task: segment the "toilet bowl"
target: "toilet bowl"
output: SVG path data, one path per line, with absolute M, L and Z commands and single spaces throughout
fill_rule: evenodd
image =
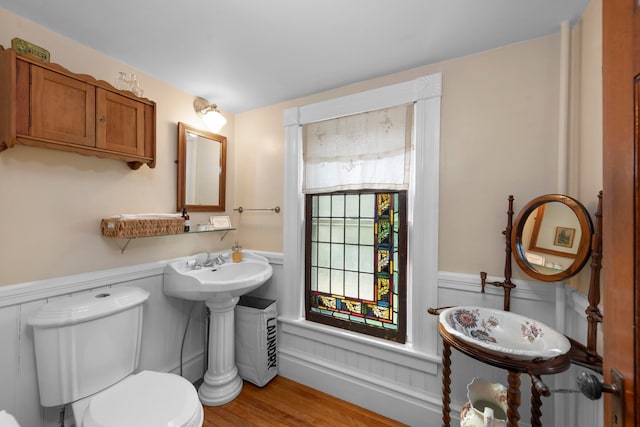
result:
M 149 293 L 143 289 L 123 286 L 56 300 L 44 305 L 28 322 L 34 329 L 34 337 L 37 373 L 41 404 L 48 407 L 70 404 L 76 427 L 201 427 L 203 423 L 203 409 L 194 386 L 187 380 L 174 374 L 143 370 L 136 374 L 140 354 L 143 311 L 143 303 L 149 298 Z
M 106 390 L 71 404 L 75 420 L 82 420 L 82 423 L 77 423 L 78 427 L 98 427 L 115 426 L 156 427 L 161 426 L 174 427 L 201 427 L 203 422 L 203 409 L 193 385 L 183 378 L 176 375 L 150 371 L 144 371 L 128 377 Z
M 0 427 L 20 427 L 20 426 L 15 418 L 9 413 L 4 410 L 0 410 Z

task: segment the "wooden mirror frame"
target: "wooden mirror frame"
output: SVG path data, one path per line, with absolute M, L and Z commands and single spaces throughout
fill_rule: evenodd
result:
M 560 281 L 572 277 L 579 272 L 586 263 L 590 255 L 591 249 L 591 240 L 593 233 L 593 224 L 586 208 L 578 201 L 568 196 L 557 194 L 550 194 L 535 198 L 526 205 L 519 213 L 511 233 L 511 247 L 512 253 L 519 267 L 528 275 L 538 280 L 546 282 L 551 282 Z M 555 274 L 544 274 L 536 270 L 527 260 L 525 256 L 525 249 L 523 246 L 522 235 L 525 224 L 533 212 L 539 207 L 549 202 L 557 202 L 566 206 L 572 210 L 576 216 L 580 225 L 581 234 L 576 255 L 570 254 L 570 256 L 562 255 L 568 258 L 575 258 L 572 264 L 565 269 Z
M 226 152 L 227 138 L 224 136 L 201 130 L 181 122 L 178 122 L 178 142 L 177 177 L 177 211 L 179 212 L 185 208 L 189 211 L 204 212 L 221 212 L 225 211 L 226 175 Z M 187 133 L 191 133 L 214 141 L 218 141 L 221 145 L 220 157 L 219 190 L 219 201 L 217 205 L 196 205 L 186 204 L 186 179 L 187 167 L 186 163 Z

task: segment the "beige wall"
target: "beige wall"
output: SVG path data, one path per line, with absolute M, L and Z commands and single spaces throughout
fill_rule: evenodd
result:
M 514 194 L 516 213 L 529 200 L 541 194 L 556 192 L 560 35 L 553 35 L 415 69 L 232 116 L 222 133 L 229 137 L 228 213 L 239 230 L 221 243 L 216 235 L 165 237 L 135 241 L 123 256 L 114 242 L 100 237 L 99 218 L 118 213 L 175 211 L 175 136 L 177 120 L 200 125 L 191 107 L 193 97 L 138 71 L 146 95 L 158 103 L 158 167 L 131 171 L 121 162 L 27 147 L 15 147 L 0 154 L 0 195 L 4 213 L 0 228 L 3 243 L 0 250 L 0 285 L 168 258 L 229 247 L 236 238 L 246 248 L 282 252 L 283 215 L 252 212 L 234 213 L 232 207 L 259 208 L 283 207 L 284 165 L 283 111 L 287 108 L 407 80 L 435 72 L 443 72 L 440 175 L 440 231 L 439 270 L 477 274 L 482 270 L 499 277 L 504 269 L 504 246 L 501 233 L 506 223 L 507 195 Z M 584 110 L 577 129 L 590 138 L 579 151 L 577 179 L 581 200 L 589 207 L 595 203 L 594 180 L 601 182 L 601 139 L 596 128 L 601 100 L 598 90 L 598 55 L 593 53 L 601 37 L 597 30 L 599 0 L 593 0 L 581 29 L 581 66 L 590 71 L 581 78 L 582 101 L 595 110 Z M 112 81 L 119 72 L 136 70 L 0 9 L 0 43 L 6 46 L 17 36 L 48 48 L 53 60 L 75 71 Z M 203 222 L 208 214 L 192 214 L 192 222 Z
M 572 29 L 572 59 L 571 112 L 569 179 L 568 194 L 583 202 L 588 211 L 593 215 L 597 208 L 597 194 L 603 187 L 603 175 L 602 170 L 603 162 L 602 143 L 603 137 L 602 106 L 602 0 L 592 0 L 584 11 L 581 21 Z M 570 285 L 587 294 L 591 271 L 588 264 L 577 276 L 569 281 Z
M 198 235 L 151 238 L 131 242 L 125 254 L 119 253 L 121 241 L 102 238 L 100 231 L 100 218 L 123 213 L 176 212 L 176 170 L 177 122 L 182 121 L 203 129 L 203 124 L 195 114 L 192 105 L 195 94 L 187 94 L 126 65 L 0 8 L 0 44 L 9 48 L 13 37 L 23 38 L 49 50 L 52 61 L 78 73 L 85 73 L 112 83 L 120 71 L 136 72 L 147 97 L 157 102 L 157 165 L 154 170 L 144 166 L 136 171 L 130 170 L 124 162 L 24 146 L 17 146 L 0 153 L 0 200 L 2 213 L 0 223 L 0 285 L 29 281 L 177 257 L 208 250 L 228 249 L 233 243 L 233 235 L 220 242 L 220 234 L 208 233 Z M 227 115 L 229 122 L 221 133 L 229 138 L 229 173 L 232 178 L 235 155 L 233 116 Z M 210 214 L 191 213 L 191 223 L 206 222 Z M 231 178 L 228 184 L 228 208 L 233 205 L 234 184 Z
M 594 197 L 603 187 L 602 166 L 603 162 L 602 155 L 603 122 L 602 103 L 602 0 L 592 0 L 586 8 L 581 21 L 574 29 L 572 35 L 574 43 L 574 89 L 573 97 L 574 125 L 571 137 L 572 152 L 574 161 L 572 170 L 575 175 L 571 189 L 572 195 L 585 202 L 586 207 L 593 212 L 596 207 L 596 201 Z
M 438 72 L 443 72 L 440 192 L 440 237 L 439 270 L 476 274 L 483 270 L 500 276 L 504 268 L 504 248 L 501 233 L 506 224 L 507 196 L 514 193 L 516 199 L 516 209 L 537 195 L 555 192 L 558 112 L 559 34 L 546 37 L 396 74 L 367 82 L 269 107 L 236 115 L 238 151 L 244 153 L 249 152 L 257 141 L 283 141 L 282 113 L 286 108 L 412 79 L 418 76 Z M 255 155 L 270 169 L 258 179 L 252 174 L 238 173 L 236 177 L 239 193 L 250 192 L 257 195 L 267 203 L 271 200 L 281 200 L 283 157 L 281 142 L 277 149 L 270 150 L 270 143 Z M 262 234 L 260 221 L 255 218 L 250 227 L 243 227 L 241 237 L 253 246 L 281 250 L 281 240 L 272 241 L 272 233 Z
M 251 157 L 250 165 L 261 163 L 262 175 L 249 171 L 236 174 L 238 198 L 258 198 L 263 205 L 282 202 L 283 174 L 283 111 L 288 108 L 413 79 L 418 76 L 439 72 L 443 72 L 440 172 L 439 270 L 475 274 L 486 270 L 490 275 L 501 276 L 504 270 L 504 243 L 501 234 L 506 225 L 507 196 L 514 194 L 516 215 L 528 201 L 540 195 L 557 192 L 560 59 L 560 33 L 553 35 L 395 74 L 272 106 L 236 115 L 237 143 L 238 151 Z M 601 0 L 593 0 L 585 12 L 585 17 L 572 31 L 572 93 L 568 182 L 570 194 L 583 202 L 590 212 L 595 211 L 597 193 L 602 185 Z M 254 248 L 282 251 L 281 231 L 273 217 L 254 217 L 241 229 L 240 236 Z M 585 292 L 588 282 L 589 268 L 579 278 L 569 283 Z M 514 263 L 514 277 L 526 277 Z

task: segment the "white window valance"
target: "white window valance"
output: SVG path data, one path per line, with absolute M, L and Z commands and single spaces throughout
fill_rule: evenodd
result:
M 364 189 L 407 190 L 409 182 L 409 176 L 413 119 L 413 103 L 410 103 L 303 125 L 303 193 L 318 193 Z

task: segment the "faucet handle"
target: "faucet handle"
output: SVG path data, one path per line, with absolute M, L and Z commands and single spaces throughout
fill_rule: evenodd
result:
M 188 260 L 186 264 L 188 268 L 192 269 L 190 270 L 195 270 L 203 268 L 202 267 L 202 266 L 198 261 L 194 259 L 195 260 Z

